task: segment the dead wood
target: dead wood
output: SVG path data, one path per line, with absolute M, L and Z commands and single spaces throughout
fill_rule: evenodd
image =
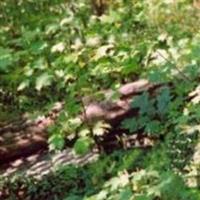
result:
M 39 150 L 47 148 L 47 134 L 41 133 L 35 133 L 31 135 L 23 138 L 21 137 L 17 138 L 16 136 L 12 141 L 13 143 L 2 145 L 1 144 L 0 151 L 0 164 L 2 164 L 16 159 L 22 157 L 22 158 L 30 155 L 39 151 Z
M 50 111 L 48 115 L 33 122 L 24 122 L 20 125 L 9 125 L 0 129 L 0 133 L 2 133 L 0 140 L 0 163 L 3 163 L 11 161 L 20 157 L 24 157 L 30 155 L 48 147 L 47 138 L 47 127 L 52 124 L 53 124 L 56 118 L 63 107 L 63 103 L 59 103 Z M 145 80 L 140 80 L 135 82 L 126 84 L 119 88 L 118 92 L 119 94 L 119 99 L 114 101 L 110 100 L 111 101 L 92 102 L 87 105 L 84 105 L 85 109 L 85 113 L 81 114 L 80 117 L 83 122 L 92 122 L 98 120 L 103 120 L 111 125 L 111 132 L 115 132 L 115 134 L 121 134 L 119 126 L 122 120 L 127 117 L 137 115 L 137 110 L 133 110 L 130 105 L 133 97 L 145 91 L 149 91 L 150 92 L 156 89 L 159 85 L 152 84 Z M 22 132 L 19 133 L 21 128 Z M 116 135 L 114 138 L 117 139 Z

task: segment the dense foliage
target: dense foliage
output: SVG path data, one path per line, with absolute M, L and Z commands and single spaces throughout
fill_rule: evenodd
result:
M 86 96 L 95 101 L 106 99 L 103 92 L 106 88 L 115 90 L 125 83 L 144 78 L 154 83 L 164 84 L 153 94 L 145 92 L 133 99 L 131 106 L 138 109 L 138 115 L 133 117 L 124 119 L 120 125 L 130 134 L 144 133 L 158 140 L 152 149 L 144 150 L 123 150 L 115 151 L 110 155 L 102 155 L 97 162 L 83 167 L 70 166 L 64 167 L 54 174 L 50 174 L 39 182 L 28 178 L 22 180 L 20 176 L 2 179 L 0 189 L 8 191 L 8 199 L 17 199 L 16 194 L 19 188 L 23 190 L 24 199 L 60 199 L 73 200 L 77 199 L 92 200 L 115 199 L 126 200 L 130 199 L 137 200 L 196 200 L 200 199 L 199 192 L 199 182 L 192 179 L 199 176 L 200 157 L 194 164 L 193 155 L 199 149 L 194 147 L 199 143 L 199 91 L 193 92 L 196 96 L 195 100 L 188 96 L 198 85 L 200 69 L 200 35 L 199 28 L 200 22 L 198 4 L 188 0 L 145 0 L 111 0 L 103 1 L 102 8 L 98 1 L 79 0 L 75 1 L 56 0 L 52 1 L 48 0 L 6 0 L 0 2 L 0 121 L 6 121 L 17 118 L 25 111 L 31 118 L 47 112 L 55 101 L 63 101 L 65 106 L 55 125 L 49 129 L 49 141 L 51 150 L 64 148 L 64 138 L 76 138 L 74 148 L 77 153 L 84 154 L 94 145 L 96 136 L 104 134 L 103 130 L 109 126 L 101 121 L 90 125 L 84 124 L 77 118 L 77 114 L 84 111 L 83 103 Z M 117 92 L 112 98 L 117 98 Z

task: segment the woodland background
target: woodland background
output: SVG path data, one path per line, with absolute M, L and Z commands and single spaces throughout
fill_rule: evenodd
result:
M 200 200 L 200 85 L 200 2 L 189 0 L 68 0 L 5 0 L 0 2 L 0 172 L 0 199 L 67 200 Z M 36 172 L 42 162 L 46 162 L 45 167 L 52 169 L 42 176 L 43 169 L 38 172 L 39 176 L 30 175 L 29 171 Z M 57 166 L 52 165 L 54 155 L 63 155 L 68 156 L 63 163 Z M 31 162 L 29 158 L 37 155 L 37 159 Z M 95 154 L 95 159 L 91 160 Z

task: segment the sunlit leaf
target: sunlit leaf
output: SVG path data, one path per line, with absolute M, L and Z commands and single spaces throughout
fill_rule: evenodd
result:
M 18 91 L 22 91 L 23 90 L 27 87 L 29 86 L 30 82 L 29 80 L 24 80 L 26 81 L 21 82 L 17 89 Z
M 98 122 L 97 122 L 93 128 L 93 131 L 94 135 L 101 136 L 106 132 L 107 132 L 110 127 L 111 129 L 110 125 L 105 123 L 105 122 L 100 121 Z
M 50 145 L 50 149 L 53 150 L 57 149 L 61 149 L 63 148 L 65 143 L 64 138 L 61 134 L 55 133 L 53 135 L 49 137 L 48 141 Z
M 52 80 L 52 76 L 47 73 L 43 73 L 43 74 L 38 77 L 37 77 L 36 81 L 36 85 L 35 87 L 39 92 L 43 87 L 48 86 L 50 85 Z
M 65 49 L 65 44 L 62 42 L 60 42 L 58 43 L 53 46 L 52 45 L 51 51 L 52 53 L 59 52 L 60 53 L 64 51 Z
M 94 57 L 94 60 L 97 60 L 108 55 L 109 53 L 109 51 L 113 51 L 114 46 L 111 44 L 107 45 L 105 45 L 98 48 Z

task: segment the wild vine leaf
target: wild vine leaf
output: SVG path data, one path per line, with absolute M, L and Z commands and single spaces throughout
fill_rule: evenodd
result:
M 143 107 L 141 105 L 141 101 L 142 103 L 145 107 L 145 109 L 147 105 L 148 107 L 148 103 L 149 97 L 148 93 L 144 92 L 146 93 L 141 94 L 143 95 L 136 96 L 133 100 L 131 104 L 132 108 L 139 108 Z
M 150 100 L 149 95 L 147 92 L 144 92 L 142 95 L 136 96 L 133 100 L 131 104 L 132 108 L 139 108 L 139 111 L 141 115 L 148 114 L 146 115 L 150 115 L 154 113 L 153 100 Z
M 162 115 L 162 116 L 167 112 L 171 98 L 170 91 L 168 87 L 165 87 L 161 89 L 160 93 L 157 97 L 157 110 L 158 114 Z
M 138 121 L 134 118 L 129 118 L 122 121 L 122 128 L 128 129 L 130 132 L 135 132 L 138 128 Z
M 151 121 L 151 118 L 148 116 L 140 116 L 137 121 L 138 121 L 138 128 L 143 128 L 148 125 Z
M 162 130 L 161 123 L 157 120 L 154 120 L 150 121 L 150 122 L 146 124 L 145 131 L 146 132 L 150 134 L 160 134 Z
M 166 73 L 164 73 L 159 69 L 160 70 L 154 69 L 152 69 L 148 74 L 148 80 L 149 78 L 150 82 L 157 83 L 161 83 L 166 80 L 167 80 L 167 78 Z

